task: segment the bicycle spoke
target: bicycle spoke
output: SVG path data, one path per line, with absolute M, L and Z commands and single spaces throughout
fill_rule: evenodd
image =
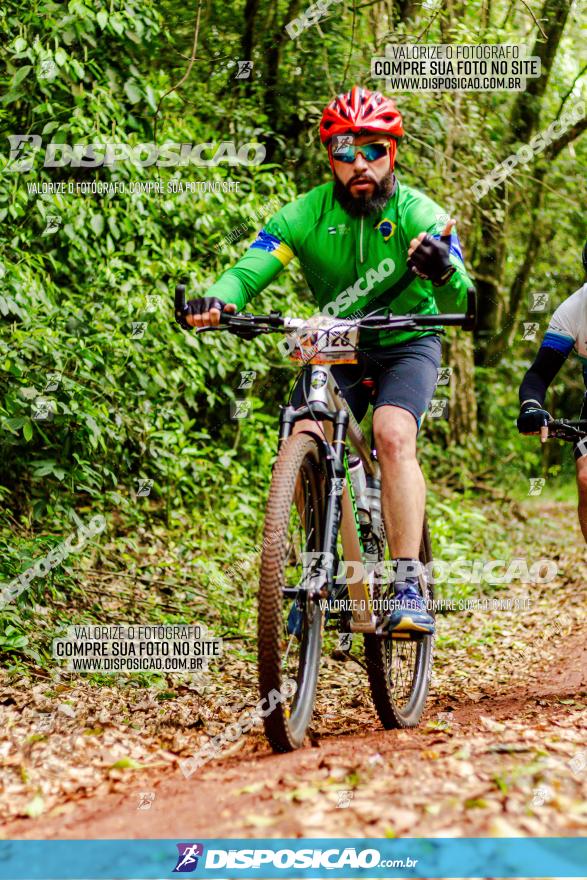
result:
M 282 667 L 285 669 L 287 666 L 287 662 L 290 651 L 293 645 L 296 640 L 294 635 L 290 635 L 287 646 L 282 662 Z
M 416 726 L 420 721 L 428 691 L 433 645 L 433 639 L 427 636 L 415 639 L 386 638 L 365 636 L 365 648 L 371 689 L 376 709 L 383 724 L 387 728 Z M 420 554 L 420 562 L 427 562 L 431 559 L 429 534 L 425 523 Z M 394 595 L 393 587 L 382 588 L 376 583 L 374 593 L 374 598 L 392 599 Z M 429 601 L 432 597 L 432 592 L 428 584 L 422 579 L 420 585 L 422 595 Z

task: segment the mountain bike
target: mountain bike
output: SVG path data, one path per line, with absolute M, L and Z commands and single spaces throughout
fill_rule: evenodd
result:
M 291 357 L 308 374 L 303 406 L 281 406 L 278 447 L 266 509 L 258 598 L 258 674 L 261 700 L 281 689 L 283 681 L 296 680 L 296 693 L 276 704 L 264 719 L 265 734 L 275 752 L 291 751 L 303 745 L 314 709 L 324 630 L 336 630 L 346 645 L 355 633 L 363 635 L 367 675 L 375 708 L 384 728 L 413 727 L 420 722 L 429 689 L 433 649 L 433 636 L 400 633 L 391 637 L 384 632 L 385 610 L 394 599 L 386 562 L 389 557 L 381 513 L 380 471 L 375 448 L 367 441 L 334 380 L 331 369 L 334 364 L 357 362 L 360 330 L 434 330 L 441 333 L 444 326 L 457 326 L 472 331 L 475 321 L 475 292 L 469 289 L 466 314 L 411 315 L 373 314 L 356 319 L 340 319 L 318 315 L 308 319 L 285 317 L 278 312 L 262 315 L 222 313 L 219 327 L 204 327 L 195 332 L 224 331 L 248 340 L 267 333 L 287 333 Z M 425 520 L 421 539 L 419 581 L 422 595 L 432 609 L 433 590 L 426 576 L 432 557 L 429 530 Z M 177 285 L 175 303 L 176 320 L 185 328 L 185 286 Z M 295 424 L 310 418 L 315 430 L 294 432 Z M 367 394 L 371 379 L 365 376 Z

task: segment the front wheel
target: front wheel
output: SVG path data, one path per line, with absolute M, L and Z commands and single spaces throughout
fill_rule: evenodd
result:
M 302 745 L 312 716 L 320 662 L 323 622 L 323 613 L 315 602 L 309 598 L 305 583 L 312 554 L 319 553 L 322 544 L 325 476 L 318 442 L 312 435 L 301 433 L 288 438 L 283 444 L 274 467 L 265 521 L 259 592 L 258 635 L 258 668 L 261 700 L 266 701 L 264 723 L 265 733 L 274 751 L 290 751 Z M 297 687 L 292 695 L 292 679 Z
M 429 688 L 432 664 L 433 646 L 433 636 L 426 636 L 413 640 L 403 640 L 367 634 L 364 639 L 365 654 L 370 687 L 374 704 L 381 722 L 386 729 L 414 727 L 418 725 L 424 710 Z M 427 522 L 425 518 L 419 557 L 425 571 L 432 558 L 430 539 Z M 429 607 L 433 609 L 433 595 L 432 588 L 424 572 L 420 577 L 420 590 Z M 373 598 L 393 597 L 393 585 L 388 590 L 376 584 Z

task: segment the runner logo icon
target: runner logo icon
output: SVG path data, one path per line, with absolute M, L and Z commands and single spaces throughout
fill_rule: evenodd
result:
M 192 872 L 197 868 L 199 857 L 203 856 L 204 846 L 200 843 L 178 843 L 177 846 L 179 854 L 176 865 L 172 872 L 177 873 Z

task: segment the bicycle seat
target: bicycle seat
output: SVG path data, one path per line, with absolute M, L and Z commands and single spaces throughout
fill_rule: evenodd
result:
M 375 397 L 377 390 L 377 384 L 376 379 L 372 377 L 367 375 L 361 379 L 361 384 L 369 394 L 369 398 L 372 399 Z

